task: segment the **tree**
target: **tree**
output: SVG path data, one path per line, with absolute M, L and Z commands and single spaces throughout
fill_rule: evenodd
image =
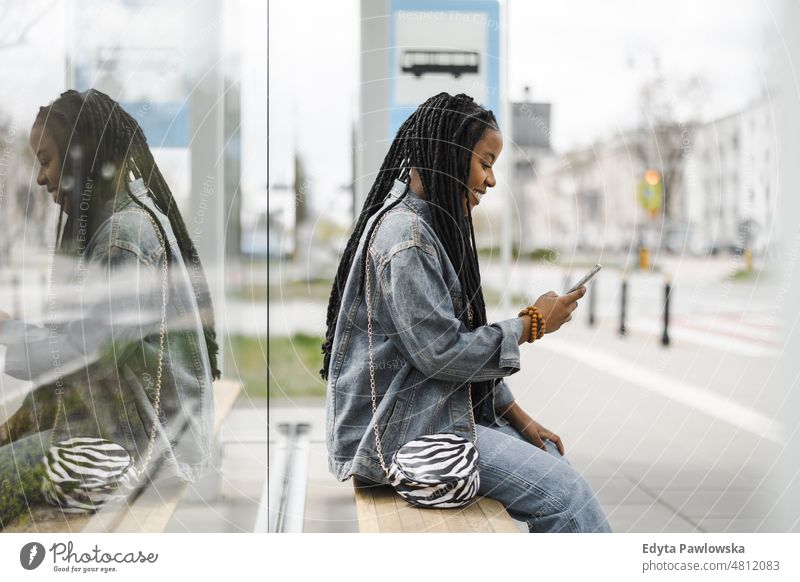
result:
M 637 140 L 632 148 L 634 154 L 641 162 L 645 169 L 655 169 L 660 173 L 663 187 L 663 215 L 666 222 L 681 216 L 679 209 L 675 208 L 676 201 L 673 195 L 681 184 L 686 158 L 691 153 L 694 117 L 701 108 L 701 80 L 696 74 L 684 79 L 668 79 L 661 64 L 661 60 L 656 51 L 649 49 L 629 56 L 629 68 L 642 70 L 639 92 L 641 118 L 638 127 L 643 139 Z M 692 112 L 682 116 L 681 110 Z

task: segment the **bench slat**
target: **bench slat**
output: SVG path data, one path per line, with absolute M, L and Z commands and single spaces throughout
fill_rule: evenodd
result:
M 378 515 L 372 489 L 364 487 L 356 487 L 356 507 L 360 530 L 366 533 L 380 533 Z
M 359 531 L 366 533 L 391 533 L 410 532 L 441 533 L 448 532 L 519 533 L 518 527 L 510 517 L 501 503 L 494 499 L 480 498 L 467 508 L 455 509 L 418 508 L 410 504 L 397 495 L 391 487 L 386 485 L 378 486 L 365 483 L 353 476 Z
M 379 526 L 379 531 L 383 533 L 399 533 L 403 531 L 402 523 L 398 509 L 397 501 L 394 496 L 385 495 L 383 491 L 373 491 L 373 497 L 375 501 L 375 508 Z
M 419 512 L 422 516 L 426 527 L 421 531 L 427 533 L 444 533 L 449 532 L 447 521 L 448 514 L 447 510 L 430 508 L 426 510 L 420 510 Z
M 492 533 L 493 529 L 487 521 L 485 516 L 480 507 L 480 499 L 467 508 L 453 511 L 447 521 L 448 530 L 453 533 L 470 532 L 479 532 Z
M 164 530 L 187 488 L 186 484 L 182 482 L 172 481 L 166 484 L 160 484 L 155 487 L 148 487 L 134 503 L 130 506 L 128 510 L 123 512 L 112 530 L 116 532 L 136 533 L 145 532 L 160 532 Z
M 424 512 L 412 506 L 397 495 L 392 495 L 399 515 L 402 529 L 399 531 L 414 531 L 419 532 L 427 530 L 427 525 L 423 515 Z

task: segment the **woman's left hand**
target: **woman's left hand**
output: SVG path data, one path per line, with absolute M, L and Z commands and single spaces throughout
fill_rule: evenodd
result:
M 4 321 L 10 319 L 12 319 L 11 318 L 10 314 L 4 311 L 0 310 L 0 321 Z
M 530 442 L 541 449 L 547 450 L 543 440 L 548 440 L 554 443 L 562 456 L 565 454 L 565 449 L 560 437 L 531 418 L 519 405 L 515 400 L 496 411 L 502 416 Z
M 557 446 L 559 453 L 563 456 L 565 452 L 564 446 L 559 436 L 531 418 L 525 426 L 518 427 L 518 429 L 532 444 L 546 451 L 544 441 L 548 440 L 552 442 Z

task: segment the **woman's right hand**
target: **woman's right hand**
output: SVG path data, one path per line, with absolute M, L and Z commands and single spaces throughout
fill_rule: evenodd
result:
M 545 333 L 551 333 L 558 330 L 562 325 L 572 319 L 572 313 L 577 307 L 577 301 L 585 295 L 587 287 L 583 286 L 571 293 L 563 295 L 557 295 L 555 292 L 551 291 L 539 297 L 534 305 L 545 319 Z

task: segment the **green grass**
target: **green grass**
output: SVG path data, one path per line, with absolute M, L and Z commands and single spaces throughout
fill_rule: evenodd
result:
M 482 247 L 478 249 L 478 253 L 479 257 L 488 259 L 490 257 L 494 260 L 499 261 L 501 256 L 501 247 Z M 511 250 L 511 256 L 512 260 L 518 260 L 520 255 L 518 247 L 516 245 L 512 245 Z
M 269 342 L 270 354 L 270 398 L 311 397 L 324 397 L 326 393 L 326 383 L 320 378 L 319 371 L 323 365 L 323 359 L 321 351 L 322 337 L 303 334 L 296 334 L 290 337 L 283 337 L 271 338 Z
M 541 262 L 556 263 L 560 257 L 556 250 L 548 248 L 537 248 L 530 252 L 521 254 L 521 258 L 531 260 L 535 262 Z
M 529 260 L 535 262 L 539 262 L 554 263 L 558 262 L 559 256 L 558 251 L 548 248 L 537 248 L 523 254 L 516 245 L 512 245 L 511 250 L 511 259 L 515 261 L 520 260 Z M 502 250 L 498 247 L 484 247 L 477 250 L 481 258 L 488 258 L 491 256 L 493 260 L 500 260 Z
M 226 290 L 226 297 L 228 298 L 251 302 L 263 302 L 267 301 L 269 288 L 265 285 L 253 284 L 254 285 L 235 287 L 228 287 Z
M 318 373 L 324 363 L 321 351 L 322 337 L 299 334 L 293 336 L 273 338 L 270 341 L 270 398 L 309 396 L 326 396 L 326 385 Z
M 245 392 L 250 398 L 257 399 L 266 398 L 267 371 L 266 346 L 260 338 L 244 336 L 233 335 L 226 338 L 228 352 L 226 356 L 226 368 L 224 372 L 226 377 L 237 378 L 241 380 Z
M 246 285 L 228 288 L 226 292 L 228 297 L 245 301 L 259 301 L 284 302 L 294 300 L 315 300 L 327 302 L 330 296 L 333 279 L 324 278 L 307 281 L 298 281 L 278 283 L 272 281 L 269 286 L 261 284 Z
M 767 282 L 770 278 L 771 274 L 769 271 L 758 269 L 740 269 L 729 274 L 727 279 L 738 282 L 756 281 L 757 280 L 761 282 Z
M 269 339 L 269 374 L 267 363 L 267 346 L 261 338 L 242 336 L 230 336 L 228 339 L 232 362 L 227 373 L 232 377 L 239 377 L 243 384 L 245 392 L 251 399 L 305 397 L 320 397 L 326 394 L 326 385 L 317 372 L 322 366 L 321 337 L 299 334 L 289 337 L 277 337 Z M 269 395 L 266 393 L 269 375 Z

